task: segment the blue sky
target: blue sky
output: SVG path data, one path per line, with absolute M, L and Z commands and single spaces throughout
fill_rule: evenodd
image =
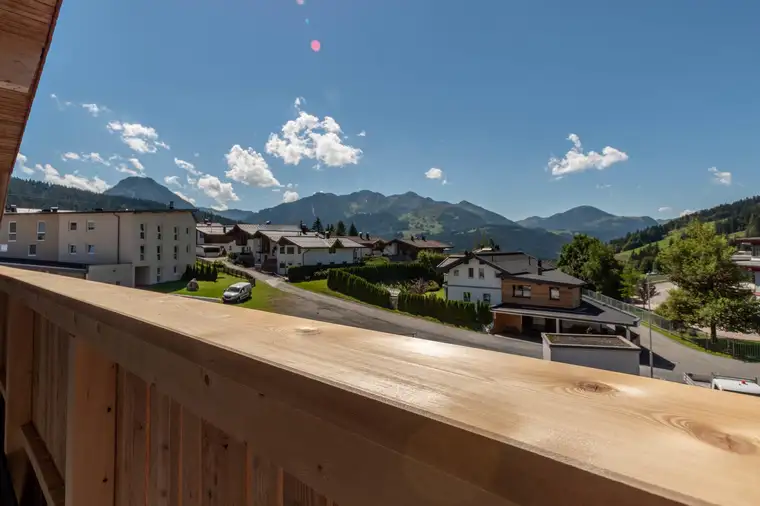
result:
M 759 96 L 760 3 L 687 0 L 620 2 L 604 1 L 303 0 L 158 1 L 65 0 L 15 174 L 102 190 L 130 173 L 146 174 L 202 205 L 256 210 L 319 191 L 346 193 L 364 188 L 388 194 L 412 191 L 444 201 L 469 200 L 513 219 L 555 213 L 585 203 L 618 214 L 667 217 L 756 194 L 760 179 L 760 100 Z M 311 40 L 321 41 L 321 51 L 312 51 Z

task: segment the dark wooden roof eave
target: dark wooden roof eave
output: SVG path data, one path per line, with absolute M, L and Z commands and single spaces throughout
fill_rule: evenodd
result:
M 0 73 L 0 218 L 4 211 L 10 179 L 21 144 L 30 113 L 50 46 L 63 0 L 39 0 L 35 2 L 21 2 L 10 0 L 0 0 Z

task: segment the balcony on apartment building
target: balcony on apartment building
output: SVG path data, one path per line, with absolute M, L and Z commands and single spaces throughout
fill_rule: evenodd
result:
M 3 408 L 4 451 L 0 458 L 0 502 L 75 506 L 192 505 L 338 505 L 345 506 L 522 505 L 757 505 L 760 501 L 756 470 L 760 469 L 760 404 L 753 398 L 622 374 L 250 310 L 14 268 L 0 266 L 0 382 Z M 62 1 L 0 1 L 0 211 Z
M 5 410 L 5 453 L 17 495 L 37 488 L 48 504 L 93 505 L 220 504 L 279 505 L 314 504 L 369 505 L 593 505 L 758 504 L 757 471 L 760 467 L 760 404 L 754 398 L 629 375 L 284 316 L 0 266 L 0 363 Z

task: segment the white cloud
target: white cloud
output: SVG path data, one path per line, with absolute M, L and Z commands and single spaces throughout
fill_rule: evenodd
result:
M 187 175 L 186 178 L 188 184 L 192 186 L 195 186 L 197 183 L 198 179 L 196 178 L 194 178 L 189 175 Z
M 266 153 L 281 159 L 287 164 L 298 165 L 302 159 L 310 159 L 332 167 L 340 167 L 351 164 L 357 164 L 363 153 L 360 149 L 344 144 L 341 135 L 342 131 L 340 126 L 332 117 L 326 116 L 321 120 L 317 117 L 299 110 L 298 119 L 287 121 L 281 130 L 281 135 L 271 133 L 266 144 Z
M 74 152 L 66 152 L 61 157 L 63 161 L 72 160 L 80 160 L 81 156 L 78 154 Z
M 24 155 L 18 152 L 14 166 L 14 168 L 18 167 L 26 174 L 30 175 L 34 173 L 34 169 L 26 165 L 28 158 Z
M 59 109 L 59 110 L 63 110 L 67 108 L 72 105 L 72 102 L 68 101 L 61 101 L 58 96 L 54 93 L 50 93 L 50 98 L 54 100 Z
M 182 193 L 178 191 L 174 191 L 174 194 L 193 205 L 197 204 L 196 203 L 196 200 L 190 197 L 185 195 Z
M 596 187 L 596 189 L 606 189 L 611 188 L 612 185 L 608 184 L 597 184 Z
M 282 190 L 279 188 L 275 188 L 270 191 L 274 192 L 279 192 Z
M 165 176 L 164 179 L 165 184 L 169 185 L 173 185 L 181 188 L 182 186 L 178 176 Z
M 136 158 L 130 158 L 129 161 L 133 166 L 136 169 L 141 172 L 144 172 L 145 169 L 141 162 Z
M 671 212 L 672 210 L 672 208 L 667 206 L 663 206 L 663 207 L 658 208 L 658 212 L 663 213 Z
M 144 176 L 144 173 L 141 172 L 130 167 L 126 164 L 124 163 L 120 163 L 116 168 L 117 171 L 123 173 L 127 174 L 130 176 Z
M 567 139 L 573 143 L 573 148 L 571 148 L 561 160 L 554 157 L 550 158 L 547 167 L 553 176 L 561 176 L 569 174 L 581 172 L 591 169 L 603 170 L 616 163 L 627 161 L 629 158 L 627 154 L 615 148 L 608 146 L 603 149 L 601 154 L 594 151 L 584 153 L 579 136 L 571 133 Z
M 195 165 L 189 162 L 179 159 L 175 157 L 174 161 L 177 166 L 178 167 L 188 172 L 193 175 L 201 175 L 200 171 L 196 169 Z
M 297 192 L 286 190 L 283 194 L 283 200 L 282 198 L 283 203 L 287 203 L 294 202 L 299 199 L 299 195 Z
M 291 188 L 297 187 L 299 185 L 295 184 L 295 186 L 293 183 L 289 183 L 285 186 L 290 189 Z
M 296 98 L 294 102 L 294 106 L 297 110 L 298 109 L 300 108 L 303 103 L 304 105 L 306 101 L 305 100 L 303 97 L 296 97 Z
M 227 203 L 231 201 L 238 201 L 239 197 L 235 193 L 231 183 L 222 183 L 217 177 L 207 174 L 206 174 L 197 181 L 198 188 L 204 192 L 208 196 L 215 200 L 217 205 L 211 207 L 216 210 L 226 210 L 228 207 Z
M 429 170 L 424 173 L 426 178 L 435 180 L 439 180 L 443 179 L 444 175 L 443 171 L 441 169 L 437 168 L 430 168 Z
M 94 117 L 98 117 L 101 113 L 110 112 L 110 110 L 105 106 L 100 105 L 92 103 L 83 103 L 79 105 L 86 110 Z
M 110 132 L 118 132 L 123 142 L 134 151 L 141 153 L 156 153 L 159 147 L 166 149 L 171 149 L 166 143 L 158 140 L 159 136 L 154 128 L 135 123 L 124 123 L 117 121 L 112 121 L 108 123 L 107 128 Z
M 102 158 L 100 154 L 96 152 L 93 152 L 88 154 L 81 154 L 83 160 L 91 162 L 98 163 L 107 166 L 111 166 L 111 163 Z M 115 159 L 113 156 L 109 159 Z
M 363 130 L 357 134 L 357 136 L 362 137 L 366 137 L 366 131 Z
M 89 178 L 75 174 L 67 174 L 61 175 L 58 170 L 49 164 L 43 166 L 38 164 L 34 168 L 43 174 L 44 180 L 49 183 L 72 187 L 97 193 L 101 193 L 111 187 L 105 181 L 97 177 Z
M 251 148 L 244 149 L 239 145 L 234 145 L 225 156 L 229 170 L 225 172 L 226 177 L 238 182 L 251 186 L 263 188 L 278 186 L 282 186 L 274 176 L 262 155 Z
M 707 170 L 712 173 L 714 177 L 713 182 L 717 184 L 721 184 L 723 185 L 730 186 L 732 182 L 732 172 L 724 172 L 718 171 L 717 167 L 712 167 Z
M 687 210 L 682 211 L 679 216 L 682 217 L 692 214 L 693 214 L 697 211 L 687 209 Z

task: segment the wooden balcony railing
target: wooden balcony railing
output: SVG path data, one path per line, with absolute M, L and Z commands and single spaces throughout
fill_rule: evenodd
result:
M 23 270 L 0 268 L 1 363 L 6 412 L 5 453 L 19 494 L 26 474 L 35 478 L 49 505 L 335 505 L 534 505 L 760 505 L 760 400 L 740 395 L 317 322 Z

